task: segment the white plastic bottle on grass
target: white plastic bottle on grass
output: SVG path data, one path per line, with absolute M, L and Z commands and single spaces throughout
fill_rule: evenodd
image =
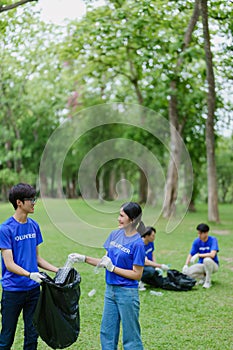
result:
M 91 297 L 95 295 L 96 291 L 96 289 L 92 289 L 88 294 L 89 297 Z
M 152 290 L 150 291 L 150 295 L 161 296 L 164 294 L 161 292 L 159 292 Z

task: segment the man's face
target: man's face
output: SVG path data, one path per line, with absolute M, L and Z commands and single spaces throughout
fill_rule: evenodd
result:
M 204 242 L 206 242 L 208 239 L 208 232 L 204 232 L 198 231 L 198 235 L 200 239 Z
M 152 233 L 148 236 L 148 240 L 149 242 L 153 242 L 155 239 L 155 233 L 153 230 Z
M 36 202 L 36 198 L 26 198 L 22 201 L 18 200 L 18 207 L 20 207 L 20 208 L 23 212 L 27 214 L 32 213 L 34 213 L 34 207 Z

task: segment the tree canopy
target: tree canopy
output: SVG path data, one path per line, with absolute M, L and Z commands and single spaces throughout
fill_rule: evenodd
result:
M 168 203 L 167 217 L 171 215 L 179 203 L 185 203 L 195 210 L 195 202 L 211 196 L 207 189 L 207 171 L 206 164 L 208 157 L 205 144 L 211 137 L 206 134 L 208 115 L 211 108 L 213 139 L 212 150 L 216 151 L 216 192 L 218 184 L 218 201 L 233 201 L 231 176 L 232 164 L 225 151 L 232 142 L 232 132 L 223 137 L 221 129 L 232 122 L 231 84 L 232 80 L 232 6 L 230 2 L 213 0 L 209 1 L 195 0 L 162 1 L 108 0 L 105 6 L 94 8 L 91 1 L 86 1 L 89 6 L 86 14 L 82 19 L 69 21 L 65 27 L 43 22 L 32 1 L 3 1 L 0 6 L 1 18 L 1 36 L 0 87 L 1 91 L 0 130 L 0 176 L 1 198 L 5 198 L 9 187 L 18 181 L 28 181 L 37 185 L 41 160 L 47 141 L 59 126 L 77 119 L 77 128 L 85 123 L 85 132 L 71 146 L 62 165 L 62 184 L 58 185 L 55 178 L 56 160 L 51 165 L 50 176 L 42 181 L 48 195 L 59 196 L 64 192 L 66 196 L 73 198 L 82 195 L 78 179 L 79 169 L 85 156 L 98 145 L 112 139 L 132 140 L 154 154 L 166 177 L 166 196 Z M 122 185 L 121 179 L 129 179 L 133 185 L 135 200 L 155 204 L 161 190 L 146 165 L 133 161 L 118 158 L 109 160 L 96 171 L 96 185 L 105 199 L 112 200 L 116 197 L 116 183 L 120 182 L 125 196 L 130 196 L 130 189 Z M 94 106 L 113 103 L 138 106 L 141 111 L 151 110 L 158 116 L 169 122 L 172 127 L 162 131 L 164 144 L 145 127 L 150 120 L 150 130 L 157 130 L 156 118 L 150 119 L 147 112 L 140 114 L 140 122 L 145 128 L 132 125 L 134 117 L 130 116 L 129 124 L 105 123 L 105 116 L 92 115 L 91 118 L 103 118 L 98 126 L 92 128 L 93 119 L 88 118 L 85 122 L 83 111 L 91 110 Z M 190 178 L 179 149 L 179 141 L 184 144 L 191 159 L 193 174 Z M 210 70 L 206 58 L 212 55 L 212 73 L 215 80 L 214 90 L 215 102 L 208 100 L 208 91 L 214 84 L 208 79 Z M 205 51 L 208 43 L 204 28 L 208 24 L 209 52 Z M 190 199 L 185 191 L 187 185 L 193 187 Z M 226 156 L 228 165 L 224 173 L 221 165 Z M 208 12 L 205 24 L 201 4 Z M 58 150 L 63 141 L 59 139 L 54 147 Z M 168 197 L 170 180 L 170 189 L 172 196 Z M 138 160 L 141 151 L 138 147 Z M 90 191 L 89 196 L 97 195 Z

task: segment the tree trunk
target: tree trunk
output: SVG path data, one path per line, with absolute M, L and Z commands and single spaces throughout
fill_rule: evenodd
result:
M 217 181 L 215 155 L 214 125 L 214 118 L 216 102 L 215 89 L 215 80 L 213 66 L 211 49 L 210 44 L 210 39 L 208 23 L 208 9 L 207 0 L 200 0 L 203 29 L 204 43 L 207 77 L 208 89 L 207 104 L 208 110 L 206 124 L 206 141 L 207 163 L 208 190 L 208 220 L 214 222 L 219 222 L 218 202 Z
M 110 171 L 109 176 L 109 180 L 107 192 L 108 194 L 108 198 L 111 200 L 115 200 L 117 198 L 116 187 L 116 170 L 114 168 Z M 106 190 L 105 191 L 106 193 Z
M 171 139 L 171 152 L 167 176 L 165 195 L 163 210 L 163 217 L 167 218 L 175 214 L 175 203 L 177 198 L 178 190 L 178 170 L 180 163 L 181 147 L 179 135 L 178 122 L 177 102 L 177 98 L 175 94 L 170 97 L 169 106 L 170 133 Z M 171 84 L 171 89 L 176 92 L 176 83 L 174 80 Z
M 98 178 L 98 198 L 100 203 L 103 203 L 104 201 L 105 194 L 104 193 L 104 177 L 105 173 L 103 169 L 102 169 Z
M 140 167 L 139 169 L 140 176 L 139 183 L 139 203 L 142 204 L 146 203 L 147 202 L 148 188 L 148 184 L 146 176 L 144 172 Z
M 18 142 L 16 149 L 14 149 L 15 155 L 13 162 L 14 163 L 13 165 L 15 172 L 19 174 L 22 169 L 22 153 L 21 138 L 19 130 L 17 126 L 16 122 L 13 117 L 13 112 L 9 104 L 7 102 L 7 114 L 8 120 L 7 122 L 9 126 L 9 130 L 11 130 L 12 127 L 14 132 L 15 138 Z M 14 145 L 11 145 L 12 148 L 14 148 Z M 10 141 L 8 144 L 9 147 L 10 143 Z
M 170 96 L 169 105 L 169 114 L 171 141 L 171 149 L 170 160 L 168 168 L 166 184 L 165 195 L 163 210 L 163 217 L 168 218 L 175 213 L 175 203 L 177 198 L 178 190 L 178 168 L 180 164 L 181 150 L 181 145 L 180 140 L 185 122 L 183 119 L 182 123 L 179 123 L 179 118 L 177 106 L 177 88 L 178 76 L 182 62 L 182 56 L 180 56 L 177 61 L 175 74 L 177 77 L 172 80 L 170 84 L 170 88 L 172 92 Z M 184 40 L 181 54 L 189 45 L 191 41 L 192 33 L 199 17 L 199 0 L 196 0 L 193 13 L 186 31 L 184 36 Z
M 73 176 L 71 179 L 67 177 L 66 180 L 66 197 L 69 198 L 73 199 L 77 197 L 76 188 L 76 178 Z
M 48 183 L 46 173 L 42 170 L 40 170 L 39 183 L 40 191 L 40 195 L 43 197 L 48 197 L 50 195 L 48 187 Z

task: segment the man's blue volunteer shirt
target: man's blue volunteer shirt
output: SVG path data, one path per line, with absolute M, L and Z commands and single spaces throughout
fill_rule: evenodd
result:
M 190 253 L 192 256 L 196 254 L 196 253 L 203 254 L 209 253 L 214 250 L 219 251 L 218 242 L 216 238 L 212 236 L 208 236 L 208 240 L 205 242 L 203 242 L 200 238 L 196 238 L 193 243 L 191 248 Z M 217 254 L 216 254 L 213 260 L 218 264 L 219 264 L 219 262 Z M 199 258 L 198 263 L 203 263 L 203 258 Z
M 38 272 L 37 258 L 36 253 L 36 247 L 43 241 L 40 229 L 38 224 L 32 218 L 27 218 L 27 222 L 22 224 L 17 221 L 12 217 L 11 217 L 1 224 L 0 229 L 0 249 L 12 249 L 13 258 L 14 262 L 21 267 L 30 272 Z M 38 286 L 38 283 L 26 277 L 15 274 L 7 270 L 3 258 L 2 261 L 2 286 L 4 290 L 9 291 L 26 291 Z
M 154 243 L 152 242 L 150 242 L 146 245 L 144 245 L 145 253 L 146 256 L 148 260 L 153 261 L 153 255 L 154 247 Z

